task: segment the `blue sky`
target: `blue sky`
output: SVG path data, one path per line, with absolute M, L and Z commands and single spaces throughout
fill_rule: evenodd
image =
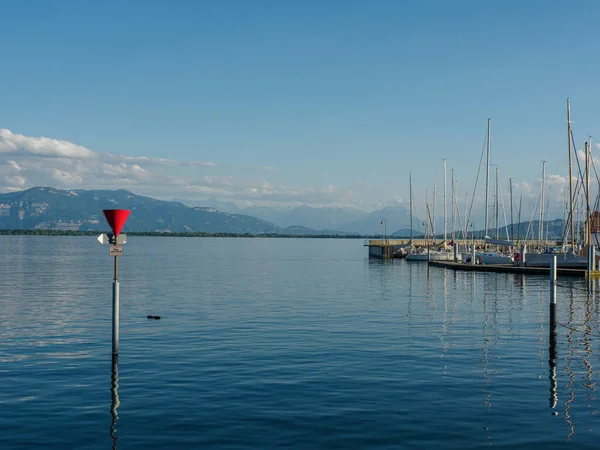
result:
M 600 45 L 595 24 L 600 16 L 599 2 L 517 1 L 218 1 L 165 1 L 89 2 L 44 0 L 5 3 L 0 36 L 2 59 L 0 125 L 0 188 L 5 192 L 42 184 L 69 188 L 122 186 L 133 191 L 162 198 L 215 198 L 247 204 L 280 204 L 351 205 L 368 210 L 408 199 L 408 172 L 413 172 L 414 198 L 422 205 L 426 187 L 431 191 L 436 174 L 440 193 L 444 156 L 456 173 L 461 199 L 472 190 L 486 131 L 487 117 L 492 117 L 492 162 L 500 167 L 501 185 L 506 191 L 509 177 L 530 202 L 535 197 L 543 159 L 557 197 L 567 175 L 565 100 L 571 97 L 574 134 L 580 147 L 588 135 L 600 137 L 598 72 Z M 84 156 L 71 148 L 92 150 Z

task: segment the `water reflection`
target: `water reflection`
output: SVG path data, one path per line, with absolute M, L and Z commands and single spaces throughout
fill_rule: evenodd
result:
M 570 411 L 570 407 L 576 397 L 575 392 L 574 380 L 575 376 L 574 372 L 571 367 L 573 361 L 575 357 L 575 348 L 573 343 L 575 330 L 574 323 L 575 310 L 574 307 L 574 297 L 572 289 L 571 291 L 569 301 L 569 318 L 567 324 L 569 331 L 567 335 L 569 354 L 565 368 L 569 380 L 565 387 L 565 388 L 570 390 L 568 399 L 564 401 L 565 419 L 569 428 L 569 432 L 566 439 L 568 442 L 574 433 L 574 424 L 571 418 Z
M 447 321 L 448 298 L 447 291 L 447 270 L 444 270 L 442 275 L 443 277 L 442 290 L 443 298 L 443 305 L 442 328 L 442 332 L 440 336 L 440 340 L 442 345 L 442 352 L 439 358 L 444 358 L 446 351 L 447 353 L 448 345 L 446 341 L 446 336 L 448 332 Z M 446 377 L 448 367 L 444 362 L 443 367 L 443 377 Z
M 557 328 L 556 323 L 550 322 L 549 343 L 549 369 L 550 391 L 550 408 L 554 409 L 556 406 L 558 401 L 557 378 L 557 360 L 558 356 L 557 347 Z
M 110 435 L 113 440 L 113 444 L 112 448 L 116 450 L 118 438 L 116 435 L 116 430 L 115 426 L 118 419 L 118 415 L 117 410 L 120 404 L 118 392 L 118 355 L 113 355 L 112 362 L 111 387 L 111 410 L 112 420 L 110 428 Z
M 488 357 L 489 349 L 489 345 L 488 326 L 489 320 L 488 305 L 487 290 L 484 281 L 483 294 L 483 350 L 482 361 L 484 368 L 484 374 L 485 386 L 483 390 L 485 395 L 484 403 L 488 409 L 492 406 L 490 400 L 491 394 L 489 391 L 491 380 L 488 367 L 489 363 Z
M 592 328 L 591 325 L 591 308 L 592 298 L 588 296 L 585 302 L 585 320 L 584 343 L 584 347 L 586 351 L 582 359 L 586 369 L 586 381 L 583 382 L 584 386 L 589 389 L 588 398 L 591 401 L 595 400 L 595 383 L 592 378 L 593 374 L 592 364 L 589 361 L 592 354 L 591 339 Z

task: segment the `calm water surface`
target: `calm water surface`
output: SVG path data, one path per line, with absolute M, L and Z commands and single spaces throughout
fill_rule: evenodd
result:
M 588 296 L 584 280 L 558 280 L 559 322 L 556 347 L 549 345 L 547 278 L 500 274 L 456 273 L 418 263 L 369 261 L 359 240 L 155 238 L 130 237 L 121 261 L 121 338 L 118 365 L 111 362 L 111 258 L 94 237 L 31 237 L 1 236 L 0 245 L 0 449 L 265 448 L 496 448 L 598 448 L 600 440 L 597 389 L 600 287 Z M 163 316 L 158 322 L 146 319 L 148 314 Z

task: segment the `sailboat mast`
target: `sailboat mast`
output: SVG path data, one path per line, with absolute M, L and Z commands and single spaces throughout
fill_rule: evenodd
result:
M 590 211 L 590 196 L 589 192 L 590 186 L 589 154 L 590 150 L 588 142 L 586 140 L 585 145 L 585 159 L 586 167 L 585 165 L 586 177 L 586 221 L 587 227 L 586 234 L 586 244 L 591 246 L 591 225 L 590 220 L 591 216 Z
M 570 110 L 570 101 L 567 97 L 567 112 L 568 134 L 568 155 L 569 177 L 569 216 L 571 231 L 571 250 L 574 251 L 574 243 L 575 231 L 574 227 L 573 204 L 572 179 L 572 164 L 571 145 L 572 133 L 571 129 Z
M 463 238 L 464 240 L 467 236 L 468 238 L 468 222 L 467 218 L 468 204 L 468 193 L 469 192 L 465 193 L 465 208 L 464 219 L 465 223 L 464 224 L 464 229 Z
M 444 204 L 443 207 L 444 223 L 443 228 L 444 226 L 443 235 L 444 245 L 445 245 L 447 234 L 447 221 L 446 212 L 447 214 L 446 207 L 447 200 L 446 197 L 446 160 L 444 157 L 443 161 L 444 165 L 444 189 L 443 200 Z
M 426 244 L 428 244 L 428 240 L 429 222 L 429 211 L 428 196 L 428 192 L 426 188 L 426 203 L 425 201 L 426 207 L 426 211 L 425 230 L 425 236 Z
M 451 182 L 452 188 L 451 186 L 452 196 L 452 213 L 451 230 L 451 234 L 453 243 L 454 243 L 455 235 L 455 216 L 456 200 L 456 196 L 454 178 L 454 169 L 452 169 L 451 172 Z
M 491 124 L 491 120 L 492 119 L 488 118 L 487 137 L 487 147 L 486 170 L 486 181 L 485 204 L 485 237 L 488 233 L 488 201 L 489 179 L 489 174 L 490 152 L 490 145 Z
M 520 196 L 519 209 L 518 208 L 517 222 L 517 227 L 518 225 L 517 232 L 517 237 L 519 240 L 520 234 L 521 218 L 522 202 L 522 193 Z
M 410 241 L 412 245 L 413 231 L 413 219 L 412 198 L 412 175 L 413 174 L 409 173 L 409 195 L 410 215 Z
M 509 178 L 510 194 L 510 218 L 511 222 L 510 241 L 514 240 L 514 231 L 513 210 L 513 197 L 512 182 L 512 178 Z
M 495 186 L 496 190 L 495 199 L 495 215 L 496 239 L 500 238 L 499 237 L 499 169 L 500 168 L 496 167 L 496 179 Z
M 435 219 L 436 219 L 435 215 L 436 195 L 436 176 L 434 176 L 433 198 L 432 203 L 432 221 L 431 225 L 432 233 L 432 238 L 435 242 Z
M 540 212 L 539 235 L 539 239 L 540 243 L 543 242 L 544 222 L 544 201 L 545 179 L 545 165 L 546 161 L 542 161 L 542 174 L 541 193 Z

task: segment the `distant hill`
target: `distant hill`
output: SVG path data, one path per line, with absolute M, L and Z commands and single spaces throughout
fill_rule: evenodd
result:
M 221 232 L 242 234 L 247 233 L 278 233 L 280 228 L 269 222 L 248 215 L 223 213 L 212 208 L 195 207 L 191 208 L 177 202 L 163 201 L 137 195 L 125 190 L 64 190 L 47 187 L 35 187 L 27 190 L 0 195 L 0 229 L 52 229 L 75 230 L 108 230 L 102 213 L 103 209 L 119 208 L 132 210 L 124 230 L 133 231 L 166 231 L 175 232 L 198 231 L 214 233 Z
M 403 228 L 392 233 L 390 236 L 400 238 L 410 238 L 411 234 L 411 232 L 410 228 Z M 413 229 L 412 234 L 413 238 L 416 238 L 423 235 L 423 233 L 419 231 Z
M 333 230 L 315 230 L 307 227 L 301 226 L 292 226 L 281 230 L 281 234 L 292 235 L 333 235 L 339 235 L 341 236 L 346 235 L 350 234 Z
M 221 211 L 232 213 L 244 213 L 270 222 L 284 229 L 290 227 L 301 226 L 317 230 L 334 230 L 338 233 L 369 235 L 379 235 L 381 231 L 381 219 L 386 218 L 386 227 L 389 232 L 402 228 L 409 229 L 410 225 L 410 215 L 408 209 L 401 205 L 391 206 L 369 213 L 356 208 L 342 207 L 318 207 L 304 206 L 281 208 L 262 206 L 254 206 L 242 209 L 230 202 L 222 202 L 215 200 L 195 201 L 194 205 L 210 206 Z M 422 220 L 413 215 L 413 229 L 422 231 Z

